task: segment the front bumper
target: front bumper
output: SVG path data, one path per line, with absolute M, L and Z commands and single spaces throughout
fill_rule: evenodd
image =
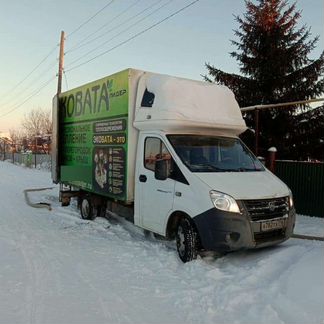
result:
M 241 214 L 222 211 L 215 208 L 211 208 L 205 212 L 194 217 L 193 220 L 198 231 L 202 247 L 205 250 L 223 252 L 221 253 L 244 249 L 251 249 L 264 247 L 280 243 L 286 240 L 292 235 L 295 223 L 295 210 L 291 209 L 288 213 L 288 217 L 285 218 L 284 226 L 278 229 L 263 231 L 261 229 L 261 221 L 252 221 L 252 220 L 247 212 L 243 210 Z

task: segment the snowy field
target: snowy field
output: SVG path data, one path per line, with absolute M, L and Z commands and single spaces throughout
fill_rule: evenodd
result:
M 293 323 L 324 323 L 324 242 L 291 239 L 279 246 L 262 250 L 233 253 L 218 259 L 207 257 L 185 264 L 180 261 L 172 248 L 152 238 L 145 238 L 141 231 L 132 225 L 115 218 L 106 219 L 98 218 L 93 222 L 81 220 L 75 206 L 61 207 L 58 201 L 58 189 L 30 194 L 31 199 L 36 202 L 42 201 L 51 203 L 54 210 L 38 209 L 26 205 L 23 194 L 23 189 L 53 186 L 48 172 L 28 169 L 5 162 L 0 162 L 0 214 L 0 255 L 1 259 L 0 278 L 0 324 L 21 323 L 76 323 L 220 323 Z M 296 233 L 324 236 L 324 219 L 297 216 Z

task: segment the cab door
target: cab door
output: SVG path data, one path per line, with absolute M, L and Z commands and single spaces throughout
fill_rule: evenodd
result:
M 155 165 L 157 160 L 162 159 L 167 161 L 168 168 L 171 168 L 171 156 L 167 148 L 162 139 L 156 136 L 146 136 L 144 140 L 144 147 L 142 163 L 141 164 L 138 175 L 140 199 L 139 200 L 140 206 L 139 210 L 140 214 L 140 222 L 142 227 L 163 235 L 165 234 L 165 222 L 173 207 L 175 187 L 175 180 L 168 178 L 164 180 L 157 180 L 155 177 Z

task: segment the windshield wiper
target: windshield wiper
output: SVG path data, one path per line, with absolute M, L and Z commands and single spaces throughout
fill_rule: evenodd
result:
M 251 168 L 247 168 L 241 167 L 237 169 L 232 170 L 238 172 L 249 172 L 258 171 L 262 171 L 262 169 Z
M 214 165 L 209 163 L 194 163 L 196 164 L 191 164 L 191 167 L 196 167 L 207 168 L 217 171 L 228 171 L 226 170 L 225 170 Z
M 206 169 L 210 169 L 213 170 L 217 172 L 245 172 L 262 171 L 262 169 L 252 168 L 241 167 L 237 168 L 221 168 L 209 163 L 196 163 L 191 165 L 191 167 L 195 168 L 199 169 L 194 171 L 202 172 L 206 170 Z
M 221 169 L 219 168 L 220 171 L 229 172 L 242 172 L 251 171 L 255 171 L 252 169 L 239 168 L 227 169 Z

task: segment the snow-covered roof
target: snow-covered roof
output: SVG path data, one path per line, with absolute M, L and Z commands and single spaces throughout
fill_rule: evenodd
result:
M 165 131 L 184 130 L 189 131 L 194 130 L 194 131 L 207 129 L 230 134 L 237 135 L 243 132 L 246 128 L 240 109 L 232 91 L 226 87 L 205 82 L 186 79 L 159 74 L 145 73 L 140 79 L 138 88 L 134 126 L 139 129 L 144 130 L 160 129 Z

